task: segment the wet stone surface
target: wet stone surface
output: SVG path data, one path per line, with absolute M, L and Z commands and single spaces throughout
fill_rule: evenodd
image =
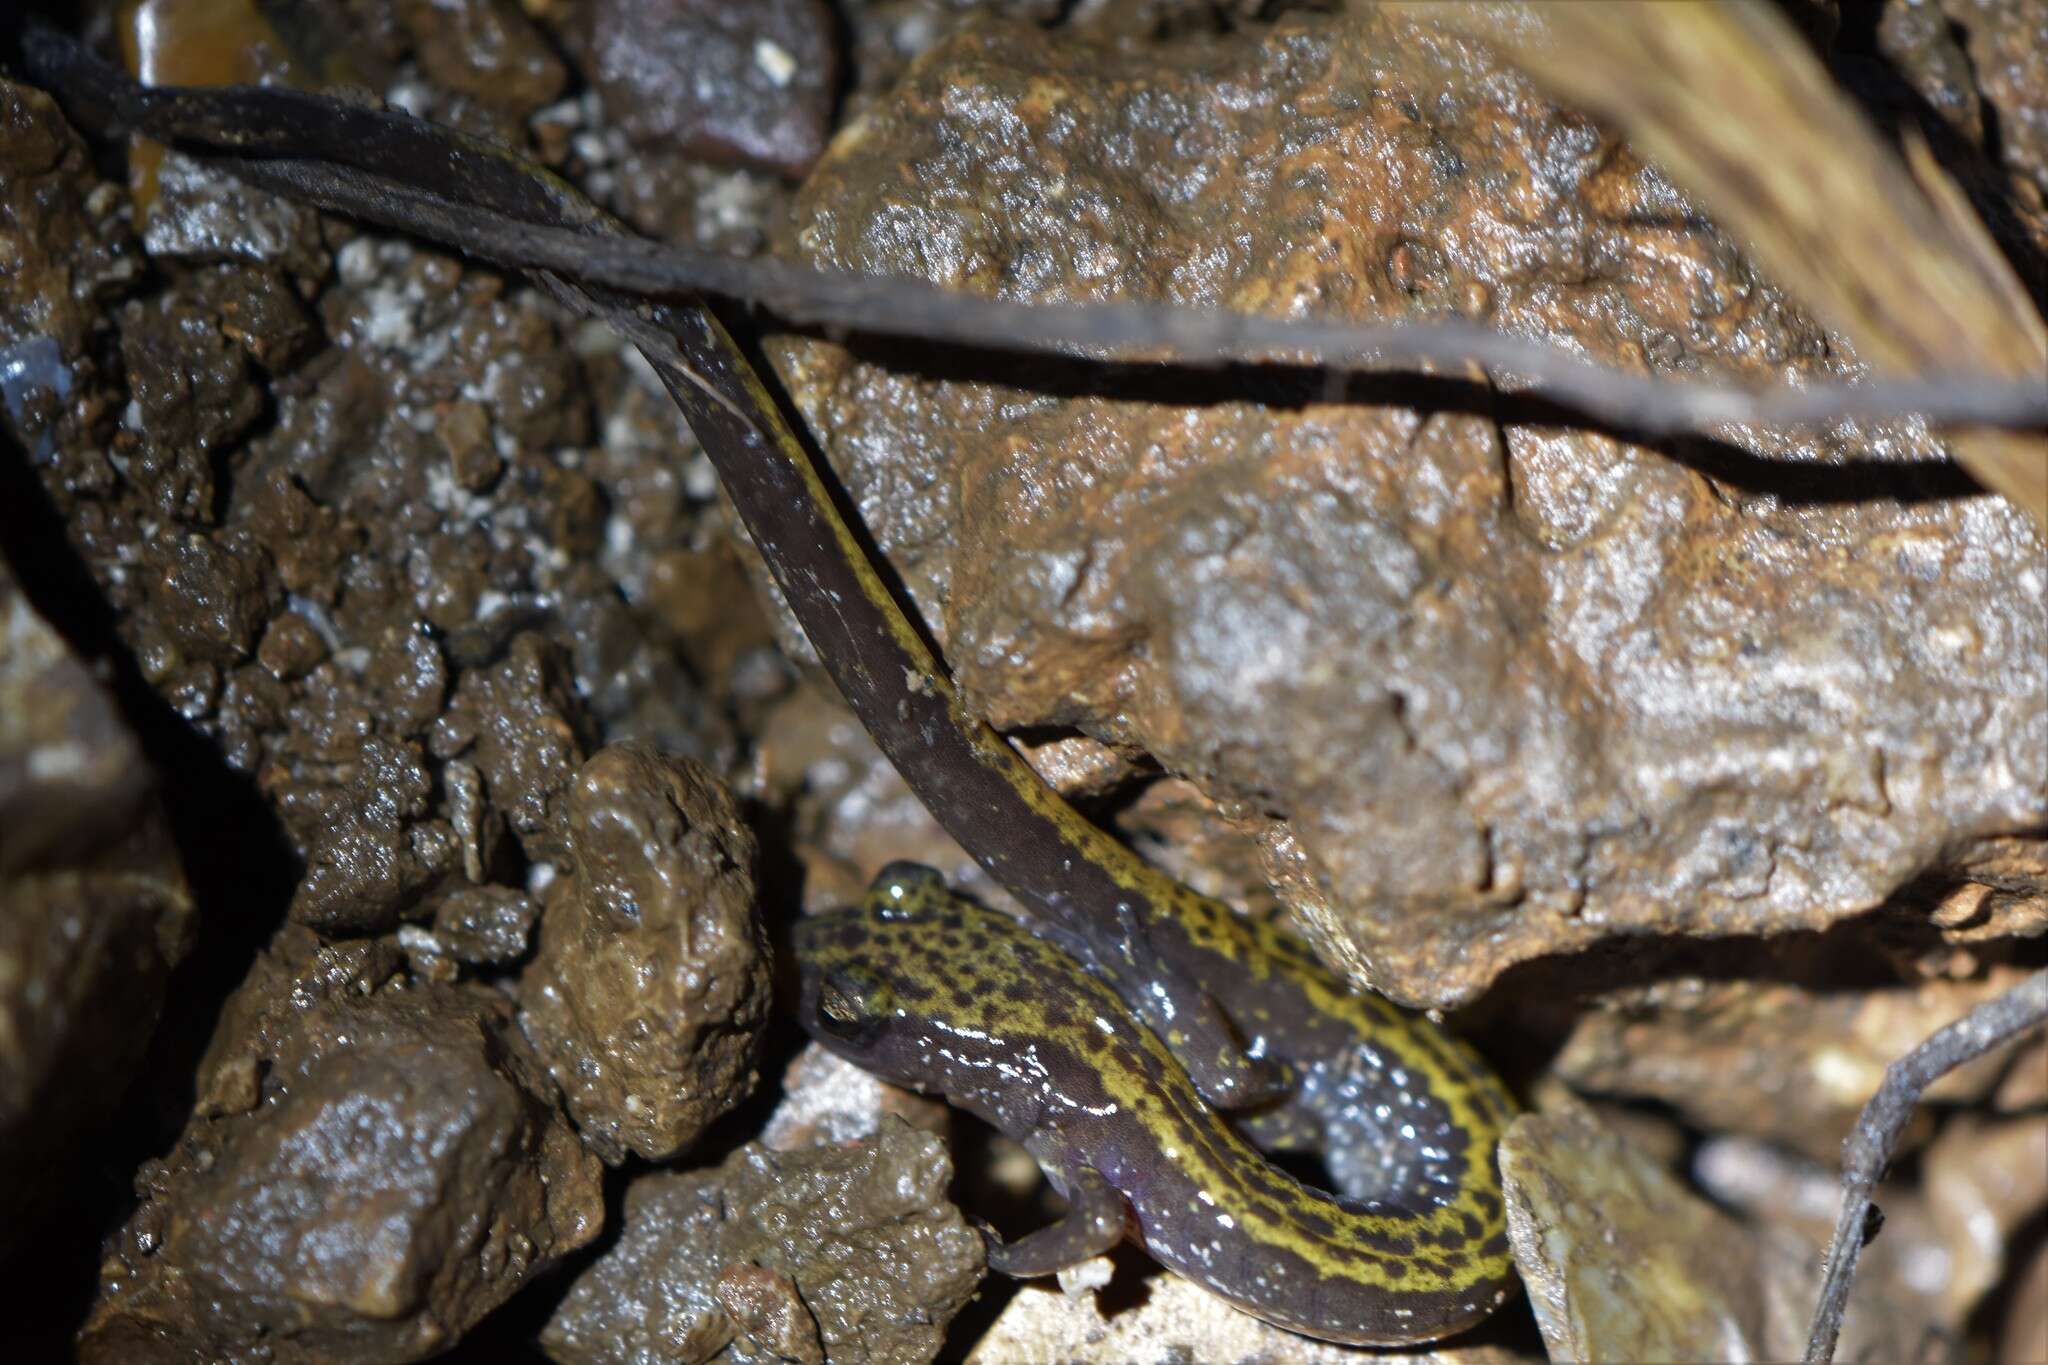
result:
M 174 1149 L 138 1174 L 140 1202 L 102 1266 L 102 1295 L 79 1341 L 82 1358 L 104 1362 L 228 1358 L 414 1360 L 436 1354 L 540 1271 L 594 1237 L 604 1221 L 598 1167 L 557 1105 L 553 1086 L 517 1034 L 510 1001 L 484 986 L 437 986 L 409 979 L 393 949 L 372 941 L 324 947 L 305 929 L 289 928 L 232 998 L 200 1071 L 198 1110 Z
M 856 1143 L 778 1153 L 748 1144 L 713 1171 L 643 1176 L 628 1189 L 620 1241 L 577 1280 L 541 1339 L 550 1356 L 564 1365 L 637 1365 L 641 1362 L 759 1361 L 906 1362 L 933 1359 L 949 1319 L 964 1305 L 982 1276 L 982 1241 L 944 1197 L 953 1169 L 940 1140 L 889 1118 L 873 1137 Z
M 605 749 L 583 767 L 568 794 L 565 824 L 573 872 L 550 883 L 537 953 L 520 978 L 521 1024 L 561 1086 L 585 1140 L 614 1164 L 630 1153 L 657 1160 L 674 1157 L 751 1091 L 771 997 L 765 936 L 755 914 L 755 842 L 725 789 L 701 768 L 628 744 Z
M 764 0 L 737 6 L 714 0 L 597 0 L 585 8 L 585 32 L 594 83 L 614 121 L 636 142 L 669 144 L 693 155 L 794 176 L 803 174 L 823 149 L 839 77 L 836 17 L 822 0 Z
M 2048 690 L 2041 533 L 1999 499 L 1922 496 L 1916 465 L 1944 454 L 1920 426 L 1839 427 L 1799 443 L 1748 432 L 1662 454 L 1517 418 L 1510 400 L 1432 411 L 1402 406 L 1404 383 L 1361 381 L 1347 404 L 1280 380 L 1148 379 L 1142 390 L 1048 362 L 860 354 L 806 340 L 780 350 L 792 392 L 974 699 L 1003 726 L 1068 725 L 1141 747 L 1244 815 L 1267 849 L 1268 873 L 1354 973 L 1413 1003 L 1467 1000 L 1511 963 L 1625 933 L 1739 934 L 1817 927 L 1872 907 L 1914 878 L 1962 878 L 1973 840 L 2039 823 L 2048 806 Z M 1455 44 L 1415 45 L 1376 24 L 1292 16 L 1259 35 L 1138 55 L 990 22 L 948 40 L 839 140 L 800 194 L 793 240 L 815 262 L 1034 300 L 1136 298 L 1363 318 L 1462 314 L 1665 373 L 1751 378 L 1838 370 L 1828 340 L 1665 182 L 1606 135 Z
M 0 558 L 0 1263 L 35 1244 L 40 1220 L 61 1214 L 82 1153 L 96 1140 L 142 1060 L 172 970 L 190 948 L 196 910 L 162 807 L 158 779 L 106 689 L 27 601 L 9 565 Z
M 1584 1106 L 1566 1098 L 1517 1120 L 1502 1142 L 1501 1157 L 1515 1257 L 1552 1358 L 1654 1360 L 1797 1358 L 1802 1351 L 1818 1283 L 1818 1246 L 1782 1225 L 1740 1223 L 1698 1196 L 1626 1139 L 1604 1129 Z M 1943 1359 L 1954 1346 L 1929 1302 L 1906 1295 L 1885 1296 L 1874 1277 L 1856 1283 L 1841 1357 L 1928 1360 Z

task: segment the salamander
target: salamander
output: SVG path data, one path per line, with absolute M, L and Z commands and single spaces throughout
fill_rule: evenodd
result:
M 1202 1097 L 1174 1055 L 1101 979 L 1019 922 L 951 894 L 931 869 L 898 863 L 883 871 L 859 907 L 802 919 L 795 928 L 803 1023 L 827 1048 L 894 1082 L 941 1093 L 1025 1145 L 1070 1206 L 1060 1221 L 1007 1244 L 991 1238 L 990 1264 L 1018 1277 L 1051 1273 L 1134 1235 L 1158 1261 L 1267 1322 L 1328 1340 L 1382 1346 L 1435 1339 L 1478 1322 L 1506 1298 L 1509 1266 L 1496 1203 L 1476 1196 L 1466 1163 L 1489 1167 L 1503 1105 L 1490 1104 L 1477 1132 L 1426 1091 L 1397 1084 L 1403 1057 L 1429 1052 L 1410 1035 L 1374 1023 L 1368 1048 L 1387 1052 L 1374 1083 L 1356 1092 L 1403 1158 L 1403 1177 L 1379 1198 L 1350 1199 L 1308 1187 L 1267 1161 Z
M 707 309 L 646 305 L 605 315 L 640 347 L 688 417 L 763 559 L 826 668 L 869 733 L 942 826 L 1020 902 L 1028 930 L 1107 988 L 1172 1057 L 1201 1099 L 1215 1110 L 1244 1111 L 1238 1134 L 1269 1152 L 1320 1148 L 1333 1183 L 1345 1196 L 1374 1201 L 1416 1249 L 1377 1326 L 1393 1342 L 1429 1341 L 1472 1317 L 1406 1306 L 1438 1294 L 1483 1316 L 1514 1284 L 1494 1148 L 1513 1111 L 1504 1089 L 1473 1053 L 1427 1020 L 1351 989 L 1296 939 L 1179 884 L 1086 820 L 972 710 L 840 511 L 835 495 L 735 343 Z M 1321 1337 L 1346 1329 L 1318 1323 L 1313 1295 L 1289 1325 Z M 1248 1271 L 1236 1280 L 1249 1312 L 1266 1281 Z M 1281 1175 L 1243 1143 L 1229 1150 L 1258 1164 L 1264 1180 Z
M 1510 1279 L 1493 1146 L 1511 1109 L 1502 1088 L 1461 1044 L 1383 1001 L 1351 992 L 1302 945 L 1172 881 L 1084 819 L 975 714 L 839 509 L 834 491 L 748 360 L 708 306 L 687 297 L 638 298 L 548 271 L 535 281 L 569 309 L 602 317 L 639 348 L 683 411 L 759 552 L 824 665 L 866 728 L 942 825 L 1023 907 L 1030 929 L 1002 928 L 1002 941 L 1048 972 L 1045 998 L 1115 1000 L 1122 1014 L 1101 1013 L 1148 1062 L 1118 1071 L 1120 1085 L 1144 1075 L 1210 1143 L 1201 1179 L 1234 1189 L 1296 1190 L 1243 1139 L 1273 1150 L 1318 1144 L 1340 1191 L 1374 1205 L 1383 1267 L 1386 1311 L 1374 1329 L 1397 1341 L 1424 1341 L 1470 1319 L 1463 1306 L 1495 1302 Z M 611 237 L 619 226 L 557 177 L 510 151 L 399 117 L 278 90 L 140 90 L 75 52 L 43 55 L 137 130 L 210 139 L 223 163 L 253 182 L 385 222 L 439 222 L 473 199 L 514 220 Z M 1286 1322 L 1315 1336 L 1355 1330 L 1349 1319 L 1323 1322 L 1315 1294 L 1299 1295 L 1248 1261 L 1222 1280 L 1255 1313 L 1268 1292 L 1286 1298 Z M 1333 1202 L 1275 1196 L 1274 1239 L 1233 1242 L 1247 1258 L 1286 1243 L 1284 1218 L 1311 1249 Z M 311 154 L 360 171 L 345 196 L 296 179 Z M 990 1066 L 1021 1066 L 1052 1038 L 1032 1031 L 1019 1052 L 989 1051 Z M 1085 1063 L 1062 1068 L 1077 1088 L 1089 1077 Z M 1214 1117 L 1218 1109 L 1242 1113 L 1240 1132 Z

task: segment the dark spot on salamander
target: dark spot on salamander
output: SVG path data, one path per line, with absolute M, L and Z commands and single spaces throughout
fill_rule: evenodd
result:
M 1315 1238 L 1328 1238 L 1334 1233 L 1335 1227 L 1331 1220 L 1311 1209 L 1302 1209 L 1293 1214 L 1294 1222 L 1304 1231 Z

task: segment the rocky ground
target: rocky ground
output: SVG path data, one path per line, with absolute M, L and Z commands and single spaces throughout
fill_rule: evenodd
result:
M 908 856 L 1001 903 L 865 740 L 732 527 L 707 460 L 638 356 L 507 275 L 269 197 L 153 145 L 90 143 L 41 91 L 0 77 L 0 1336 L 30 1355 L 92 1359 L 705 1361 L 1330 1360 L 1354 1355 L 1266 1329 L 1125 1253 L 1098 1294 L 987 1280 L 970 1216 L 1021 1229 L 1047 1216 L 1029 1160 L 970 1121 L 805 1048 L 787 1013 L 783 928 Z M 1841 1140 L 1889 1059 L 2048 959 L 2048 537 L 1955 468 L 1941 436 L 1914 420 L 1636 444 L 1520 397 L 1400 376 L 1175 371 L 788 332 L 763 351 L 972 700 L 1086 809 L 1198 887 L 1295 922 L 1361 983 L 1454 1016 L 1536 1110 L 1503 1146 L 1529 1296 L 1438 1361 L 1786 1356 L 1804 1336 Z M 1004 0 L 134 0 L 61 9 L 71 27 L 154 82 L 282 81 L 349 91 L 518 146 L 651 236 L 1037 300 L 1141 299 L 1357 319 L 1464 316 L 1653 374 L 1771 382 L 1856 375 L 1855 353 L 1611 127 L 1555 103 L 1488 49 L 1356 5 Z M 1847 1342 L 1874 1359 L 2026 1361 L 2048 1354 L 2048 1041 L 2037 1038 L 1945 1081 L 1888 1187 Z M 1890 127 L 1924 123 L 1959 178 L 1995 192 L 1997 237 L 2023 279 L 2048 280 L 2048 12 L 2035 0 L 1888 0 L 1867 14 L 1789 4 L 1847 89 Z

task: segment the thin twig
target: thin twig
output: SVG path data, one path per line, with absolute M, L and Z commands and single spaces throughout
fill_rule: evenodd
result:
M 1827 1255 L 1826 1271 L 1805 1354 L 1806 1365 L 1829 1365 L 1834 1356 L 1853 1272 L 1865 1240 L 1873 1191 L 1923 1093 L 1934 1081 L 2028 1029 L 2048 1021 L 2048 970 L 2044 970 L 1927 1038 L 1910 1053 L 1889 1065 L 1879 1089 L 1863 1110 L 1845 1146 L 1841 1205 Z
M 737 259 L 613 233 L 576 230 L 483 206 L 504 198 L 467 192 L 477 184 L 554 179 L 515 155 L 403 115 L 291 90 L 147 88 L 124 76 L 60 33 L 32 27 L 23 49 L 29 73 L 74 104 L 73 114 L 105 128 L 129 127 L 206 154 L 230 171 L 289 195 L 435 240 L 496 263 L 652 296 L 706 293 L 751 303 L 789 322 L 996 349 L 1210 365 L 1226 362 L 1316 365 L 1338 371 L 1439 366 L 1455 378 L 1477 363 L 1505 388 L 1528 389 L 1617 428 L 1648 434 L 1711 430 L 1733 424 L 1787 426 L 1920 415 L 1929 420 L 2027 428 L 2048 424 L 2048 375 L 2017 379 L 1967 375 L 1874 376 L 1857 382 L 1820 381 L 1798 388 L 1719 385 L 1625 372 L 1594 363 L 1556 346 L 1457 318 L 1363 324 L 1267 316 L 1155 303 L 1023 303 L 945 289 L 922 280 L 827 271 L 785 261 Z M 439 158 L 432 180 L 372 164 L 382 150 L 402 144 L 412 166 Z M 381 181 L 381 195 L 365 199 L 362 176 Z

